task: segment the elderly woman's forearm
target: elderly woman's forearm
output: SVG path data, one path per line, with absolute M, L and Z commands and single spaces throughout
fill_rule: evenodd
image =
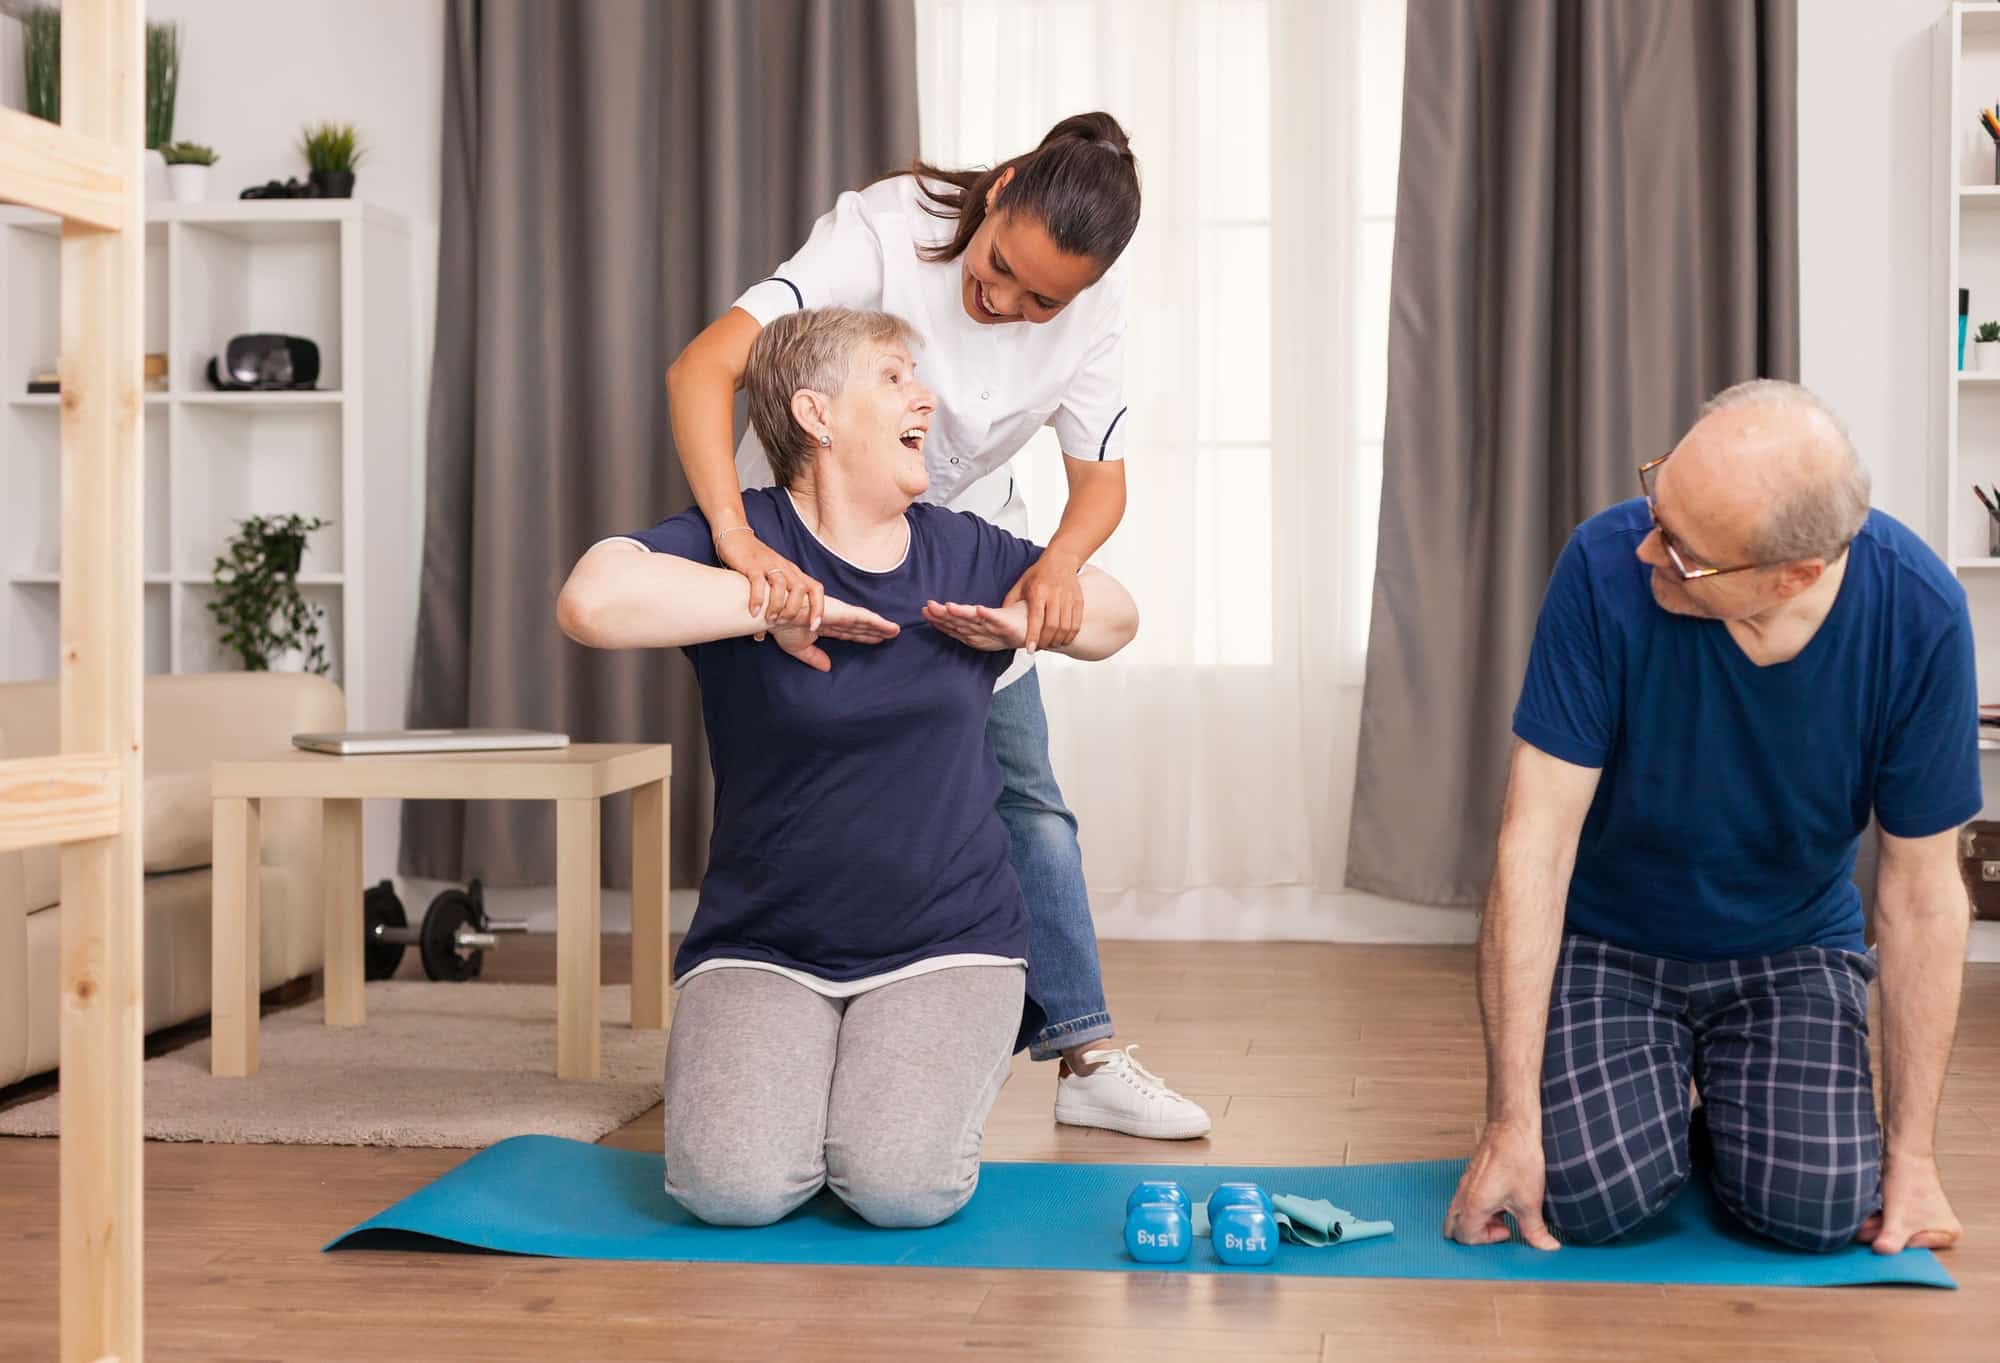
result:
M 761 626 L 749 612 L 747 588 L 741 575 L 664 553 L 651 553 L 636 545 L 613 544 L 596 547 L 581 559 L 559 595 L 556 612 L 559 628 L 574 641 L 597 648 L 679 647 L 750 635 Z
M 1083 622 L 1075 640 L 1059 650 L 1064 655 L 1086 661 L 1095 661 L 1110 657 L 1130 643 L 1138 629 L 1138 609 L 1129 592 L 1115 578 L 1095 568 L 1087 568 L 1078 577 L 1084 596 Z

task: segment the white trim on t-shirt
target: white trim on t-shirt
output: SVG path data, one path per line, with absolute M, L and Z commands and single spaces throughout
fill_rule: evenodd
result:
M 874 577 L 886 577 L 897 573 L 907 564 L 913 543 L 914 533 L 907 508 L 903 514 L 906 531 L 906 538 L 902 555 L 894 565 L 884 569 L 871 569 L 855 563 L 830 546 L 805 519 L 798 506 L 796 499 L 789 488 L 781 488 L 785 501 L 801 529 L 828 555 L 857 572 Z
M 767 962 L 734 958 L 710 958 L 673 981 L 676 989 L 684 988 L 688 981 L 699 975 L 723 968 L 749 968 L 778 974 L 824 997 L 839 999 L 851 998 L 886 986 L 946 969 L 975 966 L 1010 966 L 1026 969 L 1025 958 L 1007 958 L 989 954 L 963 953 L 923 959 L 894 970 L 851 981 L 831 981 L 794 969 Z

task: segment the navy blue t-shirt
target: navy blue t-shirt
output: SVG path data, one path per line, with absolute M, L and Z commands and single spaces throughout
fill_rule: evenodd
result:
M 860 569 L 834 554 L 806 526 L 783 489 L 745 491 L 747 520 L 761 540 L 822 583 L 828 595 L 895 621 L 903 632 L 881 644 L 819 639 L 832 670 L 822 673 L 785 654 L 772 639 L 737 638 L 688 647 L 699 685 L 715 785 L 714 827 L 696 914 L 675 960 L 677 978 L 712 957 L 770 962 L 837 983 L 858 980 L 938 956 L 967 953 L 1027 959 L 1030 928 L 1006 830 L 995 808 L 1003 780 L 985 730 L 994 686 L 1014 653 L 976 651 L 929 627 L 921 613 L 926 600 L 997 606 L 1042 551 L 972 515 L 919 503 L 908 508 L 909 550 L 900 566 L 882 573 Z M 632 536 L 650 549 L 717 566 L 709 525 L 696 508 Z M 1040 1028 L 1030 968 L 1030 1013 Z
M 1886 833 L 1908 838 L 1932 835 L 1963 824 L 1981 810 L 1973 641 L 1964 590 L 1937 556 L 1906 527 L 1875 510 L 1849 548 L 1845 575 L 1829 614 L 1796 658 L 1764 668 L 1751 663 L 1723 623 L 1670 614 L 1652 599 L 1649 568 L 1634 553 L 1652 525 L 1642 498 L 1603 511 L 1577 528 L 1561 554 L 1544 599 L 1513 727 L 1517 737 L 1552 756 L 1603 771 L 1582 831 L 1567 906 L 1567 930 L 1655 956 L 1706 962 L 1763 955 L 1809 945 L 1864 951 L 1862 911 L 1853 875 L 1858 839 L 1873 811 Z

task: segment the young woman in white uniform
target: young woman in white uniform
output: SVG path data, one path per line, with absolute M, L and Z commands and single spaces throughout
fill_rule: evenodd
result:
M 745 517 L 741 488 L 771 485 L 768 462 L 752 431 L 732 457 L 733 403 L 752 343 L 765 323 L 796 309 L 838 306 L 891 312 L 909 321 L 926 342 L 916 362 L 940 403 L 922 443 L 930 485 L 922 500 L 973 513 L 1025 538 L 1028 520 L 1007 462 L 1045 424 L 1058 432 L 1070 491 L 1060 526 L 1006 600 L 1029 606 L 1028 649 L 999 682 L 987 729 L 1006 782 L 998 805 L 1029 910 L 1032 957 L 1049 1023 L 1030 1046 L 1035 1059 L 1060 1059 L 1056 1120 L 1159 1139 L 1206 1135 L 1209 1116 L 1113 1045 L 1076 830 L 1050 767 L 1046 723 L 1031 654 L 1073 642 L 1083 611 L 1077 573 L 1116 528 L 1125 508 L 1123 366 L 1127 279 L 1116 263 L 1139 223 L 1140 193 L 1136 162 L 1117 119 L 1096 112 L 1064 119 L 1034 150 L 983 171 L 951 171 L 926 164 L 840 197 L 796 254 L 693 340 L 667 372 L 673 435 L 693 493 L 712 530 L 718 559 L 748 579 L 751 607 L 773 624 L 819 626 L 822 585 L 759 539 Z

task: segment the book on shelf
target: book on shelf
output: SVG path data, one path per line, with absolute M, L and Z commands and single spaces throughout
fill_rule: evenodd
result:
M 144 392 L 166 392 L 168 387 L 168 356 L 164 353 L 147 353 L 143 358 L 142 381 Z M 59 394 L 61 390 L 58 372 L 51 370 L 36 373 L 28 380 L 27 391 L 30 395 Z

